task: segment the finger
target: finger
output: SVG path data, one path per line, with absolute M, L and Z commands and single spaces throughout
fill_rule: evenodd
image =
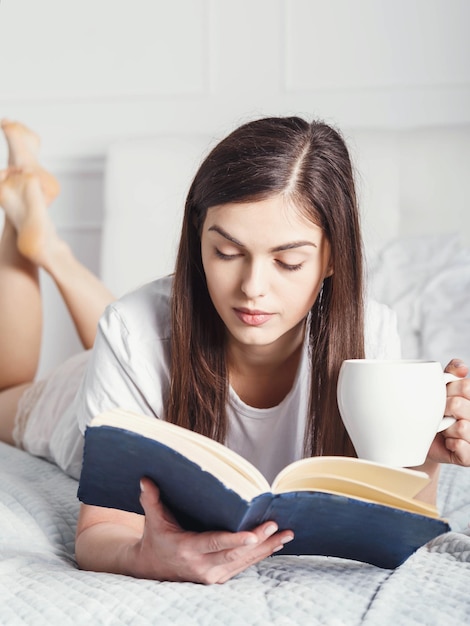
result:
M 156 506 L 160 505 L 160 491 L 156 484 L 149 478 L 143 477 L 140 482 L 141 496 L 141 500 L 142 506 L 146 505 L 147 507 Z
M 448 389 L 448 395 L 446 401 L 445 411 L 444 412 L 445 416 L 450 416 L 457 419 L 470 420 L 470 379 L 466 379 L 453 383 L 449 383 L 457 386 L 452 389 Z M 449 432 L 455 432 L 455 424 L 446 429 L 445 433 L 451 428 L 454 430 Z
M 446 449 L 449 451 L 450 458 L 450 462 L 454 464 L 467 467 L 470 466 L 470 444 L 467 440 L 455 438 L 448 438 L 445 442 Z
M 268 545 L 276 547 L 287 543 L 293 539 L 295 534 L 290 530 L 279 531 L 277 524 L 269 520 L 252 531 L 257 537 L 259 545 L 265 544 L 269 541 Z
M 232 546 L 225 549 L 219 549 L 208 554 L 211 558 L 211 563 L 214 567 L 220 565 L 229 567 L 232 571 L 242 565 L 246 566 L 263 559 L 280 549 L 287 543 L 292 540 L 295 535 L 290 531 L 277 532 L 277 526 L 273 523 L 268 523 L 256 529 L 252 534 L 256 535 L 256 542 L 243 540 L 244 533 L 235 533 L 230 542 Z M 224 538 L 222 536 L 218 542 L 218 548 L 222 545 Z
M 437 435 L 430 449 L 430 457 L 436 461 L 442 463 L 448 463 L 466 466 L 470 466 L 470 421 L 465 419 L 457 419 L 457 421 L 451 426 Z
M 205 532 L 200 535 L 200 543 L 198 547 L 201 552 L 208 553 L 220 553 L 229 550 L 245 547 L 253 548 L 254 546 L 258 546 L 277 533 L 279 527 L 273 522 L 267 522 L 250 531 L 232 532 L 223 532 L 219 531 L 213 532 Z
M 260 544 L 260 539 L 256 531 L 226 532 L 222 531 L 206 532 L 199 534 L 198 550 L 206 554 L 217 553 L 228 550 L 245 546 L 252 546 Z M 277 530 L 277 526 L 273 526 L 270 534 L 274 534 Z
M 168 508 L 163 505 L 160 498 L 160 491 L 157 485 L 149 478 L 142 478 L 140 482 L 141 491 L 140 502 L 144 510 L 147 521 L 155 523 L 158 519 L 163 519 L 168 523 L 172 524 L 179 529 L 181 528 Z
M 240 573 L 244 571 L 249 567 L 250 567 L 272 555 L 276 551 L 285 547 L 281 544 L 274 549 L 268 552 L 251 554 L 250 557 L 232 563 L 230 569 L 227 568 L 221 569 L 220 577 L 218 578 L 217 582 L 221 584 L 226 582 Z
M 455 358 L 450 361 L 446 367 L 444 371 L 455 375 L 459 377 L 463 378 L 468 375 L 469 369 L 467 365 L 460 359 Z
M 290 531 L 284 531 L 275 533 L 256 545 L 244 546 L 206 555 L 207 562 L 211 561 L 205 576 L 212 582 L 223 583 L 254 564 L 263 560 L 277 551 L 281 550 L 285 544 L 293 539 L 293 533 Z M 273 524 L 271 528 L 268 532 L 271 532 Z

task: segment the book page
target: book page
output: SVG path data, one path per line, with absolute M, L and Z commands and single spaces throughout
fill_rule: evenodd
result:
M 418 500 L 402 497 L 394 493 L 357 481 L 348 478 L 344 479 L 340 477 L 329 475 L 322 475 L 324 476 L 297 478 L 290 483 L 288 477 L 282 481 L 282 491 L 277 490 L 277 493 L 296 491 L 320 491 L 376 503 L 435 518 L 439 518 L 439 514 L 436 507 Z
M 305 458 L 289 465 L 280 472 L 273 483 L 272 490 L 277 492 L 285 490 L 284 481 L 288 481 L 290 491 L 297 481 L 304 480 L 308 478 L 328 475 L 337 477 L 345 480 L 357 481 L 383 491 L 393 493 L 400 497 L 411 499 L 429 483 L 430 480 L 426 473 L 402 468 L 395 468 L 351 457 L 324 456 L 320 457 Z M 344 481 L 345 490 L 348 484 Z

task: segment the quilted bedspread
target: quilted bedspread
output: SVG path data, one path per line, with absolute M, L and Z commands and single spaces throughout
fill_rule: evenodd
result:
M 470 619 L 470 470 L 447 466 L 443 468 L 440 487 L 440 509 L 452 525 L 452 532 L 441 536 L 419 550 L 395 571 L 337 558 L 276 556 L 267 559 L 223 585 L 204 586 L 190 583 L 173 583 L 138 580 L 124 576 L 80 571 L 74 561 L 74 535 L 78 506 L 76 498 L 77 483 L 51 464 L 0 443 L 0 625 L 7 625 L 131 625 L 167 624 L 207 626 L 212 624 L 243 625 L 278 625 L 305 624 L 333 626 L 362 624 L 425 625 L 469 625 Z

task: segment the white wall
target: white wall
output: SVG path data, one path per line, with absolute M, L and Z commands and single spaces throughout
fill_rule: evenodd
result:
M 462 0 L 83 0 L 76 2 L 59 0 L 0 0 L 0 116 L 22 120 L 42 134 L 44 161 L 59 177 L 64 192 L 51 209 L 61 231 L 90 269 L 98 271 L 104 157 L 108 145 L 119 138 L 166 132 L 201 132 L 220 136 L 243 120 L 259 115 L 296 113 L 325 119 L 344 127 L 411 127 L 470 122 L 470 2 Z M 46 341 L 48 349 L 40 370 L 45 370 L 79 346 L 52 287 L 46 279 Z M 0 162 L 5 161 L 5 149 L 1 145 Z

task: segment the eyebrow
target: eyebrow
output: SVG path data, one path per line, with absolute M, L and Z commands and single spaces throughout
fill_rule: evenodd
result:
M 319 247 L 314 242 L 306 240 L 300 240 L 286 243 L 275 247 L 269 250 L 272 252 L 277 252 L 294 249 L 305 246 Z M 234 244 L 242 248 L 245 248 L 245 245 L 235 238 L 233 237 L 222 228 L 216 225 L 213 225 L 207 230 L 216 232 L 223 237 Z

